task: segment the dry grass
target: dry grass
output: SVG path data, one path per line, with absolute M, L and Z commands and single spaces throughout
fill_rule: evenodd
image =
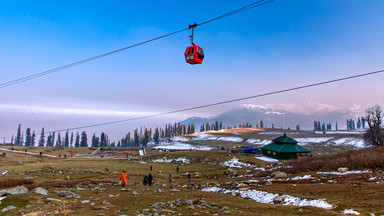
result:
M 0 180 L 0 188 L 8 188 L 23 185 L 28 186 L 35 183 L 34 182 L 32 179 L 24 179 L 8 178 L 10 179 L 6 179 Z
M 374 170 L 384 170 L 384 147 L 372 147 L 364 149 L 357 150 L 353 150 L 346 152 L 328 155 L 321 155 L 306 159 L 290 160 L 285 162 L 282 167 L 274 170 L 266 171 L 258 173 L 258 176 L 269 176 L 272 172 L 277 170 L 286 172 L 290 174 L 315 171 L 336 171 L 340 167 L 347 167 L 352 170 L 363 170 L 367 169 Z

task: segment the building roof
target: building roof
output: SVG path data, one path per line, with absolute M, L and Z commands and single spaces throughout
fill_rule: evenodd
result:
M 274 142 L 272 143 L 281 144 L 296 144 L 299 143 L 295 140 L 291 138 L 286 136 L 286 133 L 284 133 L 284 135 L 272 140 Z
M 285 144 L 280 144 L 272 143 L 267 145 L 261 148 L 267 150 L 268 150 L 276 152 L 285 153 L 298 153 L 311 152 L 311 151 L 303 147 L 296 144 L 295 145 Z
M 285 153 L 300 153 L 311 152 L 311 151 L 301 146 L 297 145 L 298 142 L 295 140 L 286 136 L 285 132 L 284 135 L 272 140 L 272 143 L 269 144 L 261 148 L 263 149 L 272 151 L 276 152 Z

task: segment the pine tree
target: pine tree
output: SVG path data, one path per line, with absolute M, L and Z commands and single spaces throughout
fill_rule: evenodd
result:
M 336 121 L 335 128 L 337 132 L 338 130 L 338 125 Z
M 51 145 L 49 146 L 54 146 L 55 138 L 55 130 L 52 134 L 52 135 Z
M 40 134 L 40 138 L 38 144 L 39 147 L 43 147 L 45 143 L 45 137 L 44 128 L 43 126 L 41 133 Z
M 139 142 L 138 129 L 135 129 L 134 132 L 134 146 L 139 146 Z
M 51 133 L 47 136 L 46 147 L 50 147 L 51 146 L 52 134 Z
M 143 142 L 143 146 L 146 147 L 148 143 L 149 139 L 149 133 L 147 129 L 145 129 L 144 134 Z
M 32 139 L 31 146 L 35 146 L 36 142 L 35 143 L 36 135 L 34 130 L 32 134 Z
M 274 123 L 272 123 L 272 129 L 274 129 Z
M 205 126 L 206 130 L 206 131 L 210 131 L 211 130 L 210 127 L 209 123 L 206 123 L 206 128 Z
M 156 144 L 160 143 L 159 142 L 159 129 L 157 128 L 156 127 L 155 132 L 153 136 L 153 139 Z
M 12 145 L 14 140 L 14 135 L 12 135 L 11 142 Z
M 300 125 L 296 125 L 296 130 L 299 131 L 300 131 Z
M 58 134 L 58 135 L 56 143 L 56 147 L 61 147 L 62 146 L 61 141 L 61 136 L 59 131 Z
M 84 130 L 81 134 L 80 148 L 81 147 L 88 147 L 87 139 L 87 135 L 85 131 Z
M 191 134 L 195 133 L 195 128 L 194 124 L 191 124 Z
M 65 136 L 64 143 L 64 147 L 69 147 L 69 134 L 67 129 Z
M 21 124 L 19 124 L 17 131 L 16 137 L 15 140 L 15 145 L 22 145 L 21 136 Z
M 260 122 L 260 127 L 263 128 L 264 128 L 264 124 L 262 120 Z
M 78 132 L 77 131 L 75 142 L 75 147 L 80 147 L 80 137 Z
M 107 135 L 103 132 L 102 131 L 100 138 L 100 145 L 99 143 L 100 147 L 107 147 L 108 140 Z
M 26 131 L 25 142 L 25 146 L 31 146 L 32 140 L 32 138 L 30 128 L 27 128 Z
M 71 132 L 70 143 L 70 147 L 73 147 L 73 143 L 74 139 L 73 132 Z

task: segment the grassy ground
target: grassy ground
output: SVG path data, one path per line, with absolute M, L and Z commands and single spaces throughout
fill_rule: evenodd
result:
M 165 153 L 153 152 L 149 151 L 149 155 L 138 160 L 98 158 L 73 158 L 65 159 L 40 157 L 9 152 L 6 157 L 0 157 L 0 173 L 8 170 L 7 174 L 1 176 L 2 181 L 11 182 L 19 180 L 29 179 L 30 183 L 23 184 L 30 189 L 40 186 L 47 188 L 50 194 L 46 196 L 30 192 L 26 194 L 7 196 L 0 205 L 0 210 L 11 204 L 18 208 L 0 213 L 3 215 L 134 215 L 136 211 L 151 209 L 151 205 L 160 202 L 193 199 L 208 203 L 216 203 L 218 208 L 201 209 L 195 206 L 192 210 L 182 203 L 174 208 L 167 208 L 177 213 L 170 213 L 165 215 L 192 215 L 196 213 L 203 215 L 338 215 L 342 210 L 351 208 L 365 215 L 372 213 L 376 215 L 384 214 L 384 206 L 382 202 L 383 192 L 383 183 L 378 184 L 368 179 L 373 176 L 383 178 L 384 174 L 379 171 L 374 173 L 343 175 L 320 175 L 315 172 L 293 174 L 288 177 L 308 174 L 318 178 L 318 181 L 307 180 L 293 181 L 274 181 L 269 185 L 264 184 L 262 177 L 251 176 L 257 173 L 247 168 L 229 170 L 219 164 L 231 159 L 233 155 L 218 151 L 180 151 Z M 323 199 L 338 207 L 330 210 L 313 207 L 307 207 L 287 206 L 258 203 L 250 199 L 245 199 L 227 194 L 200 191 L 200 185 L 217 185 L 230 189 L 237 188 L 237 185 L 249 179 L 260 180 L 260 182 L 251 183 L 246 187 L 273 193 L 286 194 L 309 199 Z M 57 148 L 53 147 L 48 149 L 44 148 L 28 148 L 28 151 L 35 152 L 43 151 L 50 154 L 80 153 L 84 154 L 93 151 L 86 148 Z M 189 159 L 190 164 L 154 163 L 150 160 L 163 157 L 176 159 L 183 157 Z M 235 156 L 243 162 L 268 169 L 270 165 L 253 157 L 237 155 Z M 125 191 L 121 191 L 121 186 L 117 185 L 120 174 L 124 169 L 130 177 Z M 141 184 L 143 177 L 149 173 L 153 174 L 155 184 L 151 186 L 145 186 Z M 81 195 L 80 199 L 59 197 L 58 191 L 69 191 Z M 64 200 L 62 202 L 43 203 L 47 197 Z M 191 182 L 187 181 L 186 172 L 191 173 Z M 173 175 L 173 183 L 168 183 L 169 174 Z M 154 193 L 157 188 L 163 189 L 165 193 Z M 221 207 L 229 207 L 229 212 L 220 211 Z M 139 195 L 132 195 L 132 190 L 136 191 Z M 181 170 L 176 174 L 176 166 Z M 5 188 L 0 181 L 0 189 Z M 86 188 L 78 191 L 77 187 Z M 153 170 L 149 171 L 152 164 Z

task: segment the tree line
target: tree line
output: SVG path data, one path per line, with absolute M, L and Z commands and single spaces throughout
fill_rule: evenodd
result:
M 353 119 L 347 119 L 346 126 L 347 130 L 352 130 L 361 129 L 365 130 L 366 128 L 366 119 L 363 117 L 358 117 L 356 125 L 355 122 Z M 313 130 L 316 131 L 331 131 L 332 129 L 332 124 L 330 123 L 325 124 L 315 120 L 314 122 L 314 126 Z M 335 125 L 335 129 L 337 132 L 338 128 L 338 124 L 336 121 Z

